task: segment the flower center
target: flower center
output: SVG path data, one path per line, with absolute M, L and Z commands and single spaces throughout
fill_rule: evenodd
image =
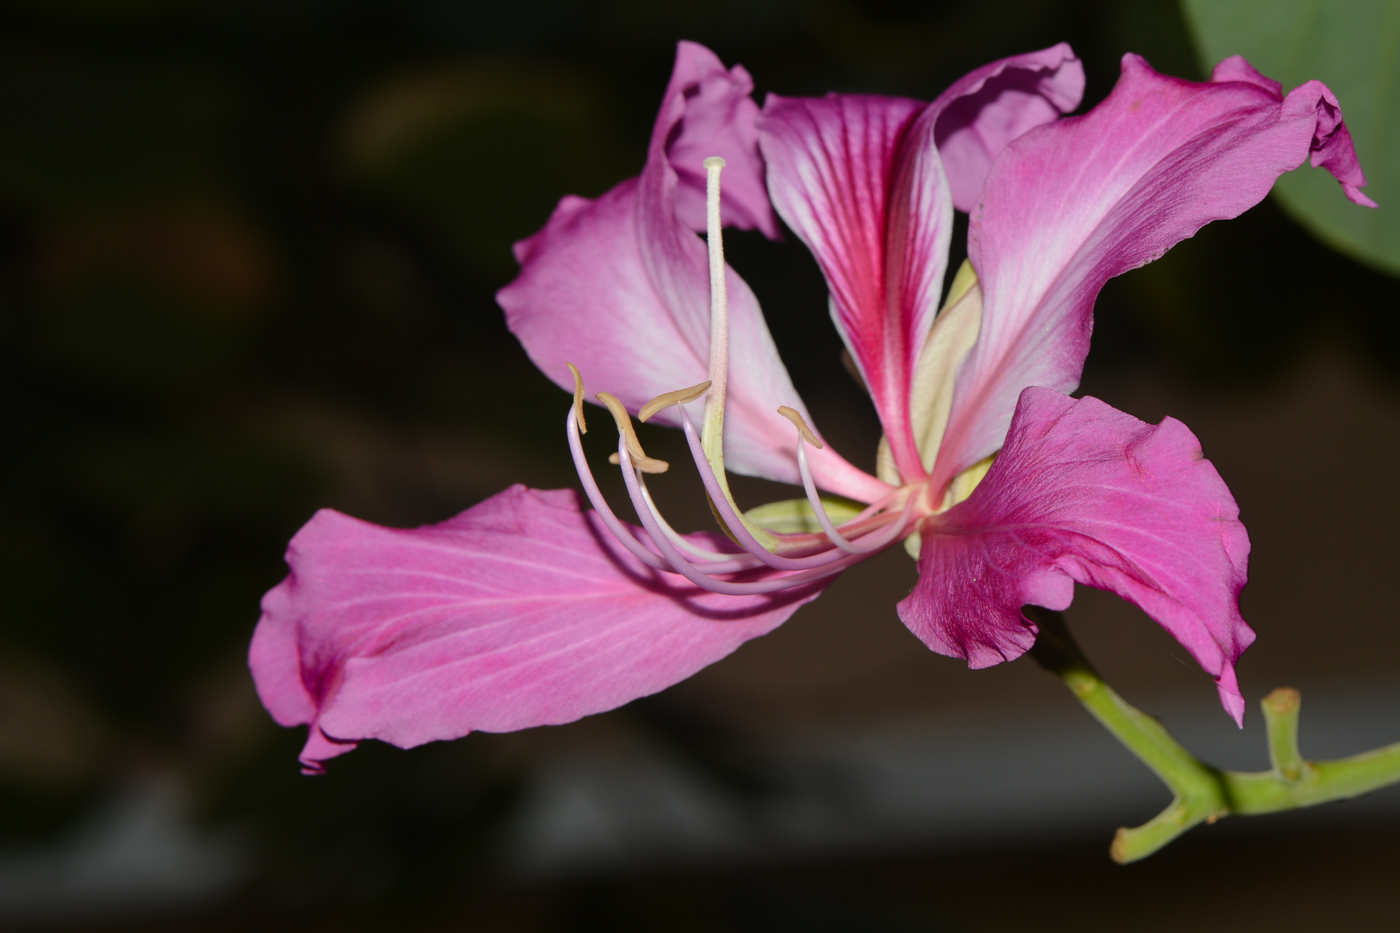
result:
M 695 536 L 682 536 L 661 516 L 646 486 L 646 476 L 667 472 L 669 464 L 645 454 L 623 402 L 606 391 L 595 396 L 613 415 L 619 434 L 618 449 L 609 459 L 619 467 L 642 526 L 642 536 L 618 519 L 600 493 L 582 449 L 581 435 L 586 432 L 583 377 L 575 365 L 568 364 L 575 381 L 574 398 L 566 418 L 566 430 L 581 482 L 600 520 L 634 557 L 657 571 L 678 575 L 705 589 L 735 595 L 778 591 L 803 586 L 832 575 L 898 540 L 910 528 L 918 496 L 898 493 L 861 511 L 849 510 L 838 528 L 817 492 L 807 460 L 806 445 L 823 446 L 797 410 L 783 405 L 777 410 L 794 424 L 799 468 L 807 498 L 799 501 L 821 530 L 781 534 L 768 531 L 738 508 L 730 491 L 723 463 L 723 426 L 728 367 L 728 306 L 720 211 L 720 175 L 725 160 L 714 156 L 704 162 L 707 174 L 707 237 L 711 292 L 711 334 L 708 381 L 661 394 L 641 407 L 637 416 L 644 421 L 666 408 L 675 407 L 715 517 L 739 550 L 714 550 Z M 705 397 L 702 425 L 698 430 L 686 405 Z M 772 506 L 755 511 L 771 515 Z

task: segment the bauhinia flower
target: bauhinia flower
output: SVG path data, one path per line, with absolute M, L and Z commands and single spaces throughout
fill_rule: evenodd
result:
M 875 96 L 770 97 L 760 113 L 748 74 L 695 44 L 681 43 L 642 173 L 594 200 L 565 197 L 540 233 L 516 245 L 521 275 L 498 295 L 510 325 L 541 370 L 574 394 L 564 425 L 590 511 L 576 491 L 511 488 L 441 524 L 406 530 L 379 527 L 324 509 L 291 540 L 288 578 L 267 594 L 249 658 L 261 698 L 279 724 L 311 726 L 301 760 L 308 772 L 370 737 L 404 747 L 469 734 L 567 722 L 663 689 L 781 624 L 843 569 L 901 540 L 918 557 L 919 583 L 897 606 L 898 617 L 932 649 L 981 668 L 1020 656 L 1038 634 L 1021 607 L 1067 608 L 1076 582 L 1112 591 L 1140 606 L 1180 641 L 1217 683 L 1224 706 L 1238 722 L 1244 710 L 1233 665 L 1254 636 L 1237 609 L 1250 545 L 1233 498 L 1189 429 L 1171 418 L 1152 426 L 1092 398 L 1072 398 L 1088 350 L 1094 298 L 1108 278 L 1151 261 L 1210 221 L 1235 216 L 1262 199 L 1279 175 L 1308 160 L 1336 175 L 1350 200 L 1366 205 L 1363 177 L 1335 97 L 1317 81 L 1286 94 L 1238 57 L 1223 61 L 1205 84 L 1162 76 L 1131 54 L 1111 95 L 1087 115 L 1065 118 L 1083 94 L 1082 66 L 1066 45 L 1003 60 L 972 72 L 931 103 Z M 831 290 L 830 312 L 884 427 L 876 476 L 858 469 L 823 443 L 783 367 L 751 290 L 723 261 L 721 221 L 778 236 L 775 212 L 812 250 Z M 721 528 L 681 535 L 656 511 L 646 481 L 668 466 L 644 453 L 631 425 L 632 414 L 682 428 Z M 625 523 L 602 497 L 582 448 L 586 378 L 618 425 L 617 463 L 642 526 Z M 726 469 L 801 485 L 806 497 L 741 512 L 729 490 Z M 968 257 L 942 300 L 954 208 L 970 213 Z

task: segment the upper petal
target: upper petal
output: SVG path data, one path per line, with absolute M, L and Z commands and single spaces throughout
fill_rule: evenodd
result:
M 757 123 L 759 108 L 752 99 L 753 81 L 742 65 L 725 70 L 719 58 L 705 46 L 683 40 L 678 45 L 675 66 L 653 134 L 653 145 L 661 148 L 678 178 L 675 213 L 691 229 L 702 233 L 706 228 L 706 173 L 702 163 L 710 156 L 722 156 L 726 161 L 721 203 L 723 222 L 744 229 L 758 229 L 770 239 L 778 236 L 777 222 L 766 191 L 763 160 L 759 150 Z
M 760 142 L 768 168 L 769 191 L 780 215 L 814 253 L 830 288 L 832 316 L 868 387 L 885 431 L 889 452 L 905 482 L 925 477 L 917 426 L 910 422 L 911 394 L 921 351 L 932 326 L 943 285 L 954 205 L 968 209 L 996 153 L 1012 138 L 1077 106 L 1083 87 L 1082 66 L 1064 43 L 1053 48 L 995 62 L 964 76 L 929 106 L 910 99 L 862 95 L 829 95 L 822 99 L 768 96 L 760 123 Z
M 1139 56 L 1127 55 L 1120 80 L 1106 100 L 1088 114 L 1037 128 L 1009 144 L 994 164 L 969 225 L 969 255 L 982 284 L 984 303 L 980 336 L 959 372 L 953 410 L 933 481 L 939 484 L 999 448 L 1021 389 L 1034 384 L 1070 392 L 1077 384 L 1088 349 L 1094 299 L 1106 279 L 1151 261 L 1208 222 L 1235 216 L 1264 198 L 1279 175 L 1300 165 L 1309 155 L 1351 186 L 1363 182 L 1334 98 L 1314 81 L 1282 97 L 1276 86 L 1238 59 L 1224 63 L 1209 83 L 1194 83 L 1157 74 Z
M 937 308 L 952 226 L 952 208 L 937 151 L 932 144 L 932 125 L 915 120 L 924 105 L 910 99 L 835 94 L 822 98 L 782 98 L 771 94 L 765 103 L 760 129 L 770 193 L 781 217 L 813 251 L 830 289 L 832 316 L 863 377 L 878 412 L 896 464 L 905 481 L 917 481 L 925 476 L 909 423 L 909 393 L 915 359 Z
M 624 182 L 595 201 L 565 197 L 543 230 L 515 246 L 522 273 L 497 294 L 510 326 L 538 367 L 562 388 L 573 389 L 566 361 L 577 364 L 590 384 L 615 394 L 634 412 L 657 395 L 706 380 L 710 347 L 708 258 L 704 242 L 677 215 L 677 199 L 685 184 L 666 154 L 675 127 L 681 126 L 688 151 L 704 145 L 698 130 L 716 123 L 709 116 L 686 125 L 698 109 L 702 117 L 716 95 L 732 110 L 734 101 L 715 91 L 686 95 L 706 81 L 737 81 L 706 49 L 686 42 L 679 48 L 676 71 L 663 103 L 642 177 Z M 793 431 L 775 409 L 785 405 L 807 414 L 777 353 L 757 301 L 743 280 L 730 269 L 727 274 L 730 319 L 729 408 L 725 423 L 726 464 L 733 470 L 786 482 L 799 482 Z M 811 461 L 817 482 L 830 491 L 868 502 L 887 494 L 889 488 L 825 448 Z M 754 170 L 752 159 L 736 151 L 738 191 Z M 742 135 L 735 131 L 718 134 L 721 148 Z M 673 412 L 662 412 L 656 420 L 676 424 Z M 726 168 L 725 191 L 732 177 Z
M 375 738 L 403 747 L 462 736 L 473 730 L 503 731 L 568 722 L 661 690 L 728 654 L 745 641 L 770 631 L 821 591 L 823 583 L 774 597 L 724 597 L 662 579 L 625 552 L 570 490 L 536 491 L 517 485 L 441 524 L 405 530 L 380 527 L 324 509 L 295 536 L 287 552 L 292 574 L 266 596 L 248 660 L 261 698 L 279 724 L 312 724 L 302 763 L 314 772 L 325 759 L 352 749 L 356 740 Z
M 1171 418 L 1150 426 L 1091 397 L 1076 400 L 1049 389 L 1031 387 L 1022 393 L 1006 442 L 983 481 L 966 501 L 923 525 L 918 585 L 898 607 L 901 619 L 932 649 L 982 668 L 1020 655 L 1034 643 L 1035 629 L 1020 609 L 1027 603 L 1061 611 L 1070 604 L 1075 581 L 1111 591 L 1136 604 L 1171 633 L 1216 680 L 1225 709 L 1239 721 L 1244 709 L 1233 665 L 1255 636 L 1239 614 L 1238 598 L 1246 579 L 1249 542 L 1232 496 L 1188 428 Z
M 929 106 L 936 119 L 934 138 L 944 165 L 955 208 L 967 212 L 976 205 L 980 190 L 995 157 L 1012 140 L 1035 127 L 1050 122 L 1080 105 L 1085 85 L 1083 65 L 1066 42 L 1046 49 L 1003 59 L 970 72 L 947 89 Z

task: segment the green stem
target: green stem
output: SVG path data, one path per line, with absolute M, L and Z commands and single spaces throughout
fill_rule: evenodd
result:
M 1300 755 L 1297 736 L 1301 698 L 1297 690 L 1280 687 L 1262 701 L 1272 769 L 1262 772 L 1238 772 L 1218 769 L 1203 763 L 1178 743 L 1156 719 L 1141 712 L 1118 696 L 1094 669 L 1073 638 L 1059 613 L 1027 606 L 1041 631 L 1030 654 L 1046 669 L 1059 676 L 1096 719 L 1157 774 L 1174 794 L 1174 801 L 1154 819 L 1136 828 L 1119 828 L 1109 852 L 1117 863 L 1132 862 L 1150 855 L 1196 825 L 1231 815 L 1254 815 L 1283 811 L 1357 796 L 1400 781 L 1400 743 L 1338 760 L 1312 763 Z

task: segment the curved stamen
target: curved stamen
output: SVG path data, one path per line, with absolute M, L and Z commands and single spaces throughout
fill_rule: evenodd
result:
M 819 448 L 823 446 L 810 429 L 801 414 L 788 406 L 780 406 L 777 412 L 792 422 L 798 433 L 797 442 L 799 469 L 805 491 L 814 516 L 829 539 L 837 548 L 850 554 L 867 553 L 880 549 L 893 541 L 904 529 L 912 507 L 913 495 L 906 496 L 904 508 L 899 521 L 889 526 L 884 530 L 864 537 L 859 545 L 854 544 L 840 533 L 832 522 L 814 484 L 805 450 L 808 442 Z
M 614 514 L 602 494 L 592 474 L 582 447 L 577 411 L 571 407 L 566 418 L 566 431 L 577 472 L 585 491 L 595 511 L 615 538 L 635 557 L 654 569 L 670 572 L 675 572 L 665 559 L 647 549 Z
M 883 548 L 895 541 L 907 527 L 915 497 L 912 493 L 906 497 L 903 509 L 898 520 L 880 531 L 868 534 L 861 538 L 858 543 L 853 543 L 842 535 L 833 524 L 817 492 L 806 456 L 804 439 L 799 433 L 798 444 L 799 468 L 809 503 L 819 524 L 835 546 L 848 554 L 870 554 Z
M 668 538 L 678 547 L 693 557 L 703 561 L 727 561 L 739 557 L 748 558 L 755 566 L 758 562 L 748 555 L 727 554 L 704 549 L 688 541 L 670 525 L 656 506 L 647 486 L 644 482 L 641 486 L 642 494 L 649 511 L 657 520 L 659 525 Z
M 665 558 L 649 550 L 615 514 L 602 494 L 592 474 L 582 447 L 576 411 L 571 408 L 566 418 L 566 432 L 578 475 L 592 506 L 613 536 L 635 557 L 654 569 L 669 573 L 678 573 Z M 729 573 L 757 568 L 761 563 L 747 554 L 720 554 L 716 552 L 700 552 L 715 559 L 708 560 L 701 565 L 706 573 Z M 649 492 L 646 499 L 650 505 Z M 664 524 L 658 513 L 656 517 Z M 694 547 L 684 542 L 689 549 Z
M 663 555 L 678 573 L 700 588 L 728 595 L 754 595 L 776 592 L 801 586 L 836 574 L 863 559 L 866 555 L 838 555 L 839 559 L 825 565 L 765 580 L 748 582 L 722 581 L 710 577 L 686 560 L 665 536 L 650 510 L 640 509 L 639 514 L 644 526 Z M 641 471 L 633 467 L 624 441 L 619 441 L 619 454 L 624 478 L 634 502 L 645 501 L 641 493 L 642 479 Z
M 681 406 L 682 424 L 703 482 L 719 517 L 729 529 L 741 547 L 767 565 L 775 569 L 797 571 L 820 566 L 843 559 L 843 553 L 832 548 L 814 555 L 797 558 L 782 557 L 766 549 L 752 536 L 732 505 L 722 493 L 714 472 L 705 456 L 700 438 L 687 411 Z

